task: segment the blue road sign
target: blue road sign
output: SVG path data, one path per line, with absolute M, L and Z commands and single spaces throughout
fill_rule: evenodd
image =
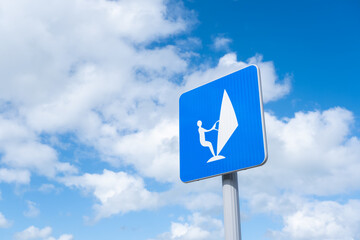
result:
M 183 182 L 189 182 L 232 172 L 246 169 L 264 164 L 267 159 L 267 151 L 263 111 L 260 76 L 258 66 L 252 65 L 185 93 L 180 96 L 180 177 Z

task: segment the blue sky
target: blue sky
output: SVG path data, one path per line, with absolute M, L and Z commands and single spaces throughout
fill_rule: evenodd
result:
M 223 226 L 221 181 L 219 177 L 187 184 L 179 180 L 178 133 L 178 101 L 180 94 L 251 64 L 258 64 L 262 74 L 269 153 L 269 160 L 264 166 L 239 173 L 240 201 L 243 239 L 360 239 L 360 209 L 360 114 L 359 79 L 357 75 L 360 35 L 360 3 L 356 1 L 220 1 L 182 1 L 140 0 L 126 1 L 82 0 L 24 1 L 3 0 L 0 6 L 0 239 L 42 239 L 50 240 L 95 239 L 160 240 L 223 239 Z

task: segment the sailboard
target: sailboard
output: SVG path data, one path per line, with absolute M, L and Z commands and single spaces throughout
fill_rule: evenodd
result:
M 216 156 L 215 156 L 211 158 L 206 162 L 210 162 L 218 160 L 225 158 L 224 156 L 219 155 L 222 150 L 234 132 L 238 126 L 238 123 L 234 108 L 228 95 L 226 90 L 224 90 L 221 106 L 219 124 L 218 130 L 217 149 Z

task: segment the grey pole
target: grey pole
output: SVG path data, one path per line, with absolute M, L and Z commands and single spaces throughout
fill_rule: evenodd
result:
M 232 173 L 222 175 L 223 196 L 224 214 L 224 224 L 225 240 L 241 240 L 240 216 L 239 205 L 238 188 L 238 184 L 237 171 Z

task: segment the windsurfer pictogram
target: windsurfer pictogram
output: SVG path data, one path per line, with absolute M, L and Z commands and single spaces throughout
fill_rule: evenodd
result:
M 230 138 L 231 136 L 238 126 L 238 123 L 234 109 L 230 99 L 225 89 L 224 91 L 221 106 L 220 113 L 220 117 L 218 121 L 216 121 L 212 128 L 207 130 L 202 127 L 202 121 L 198 120 L 197 124 L 198 128 L 200 143 L 203 147 L 208 147 L 213 155 L 207 162 L 207 163 L 226 158 L 219 154 Z M 210 141 L 206 141 L 205 137 L 205 133 L 214 130 L 218 131 L 217 146 L 217 150 L 215 155 L 212 143 Z M 218 128 L 215 127 L 218 122 L 219 124 Z

